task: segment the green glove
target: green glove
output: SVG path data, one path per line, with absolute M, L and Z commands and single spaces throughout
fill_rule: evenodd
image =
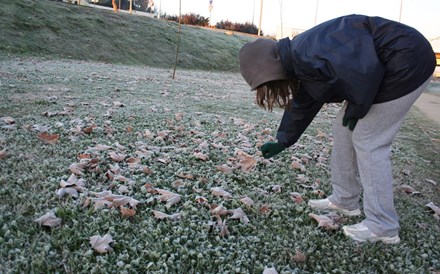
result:
M 282 144 L 275 142 L 268 142 L 264 144 L 260 149 L 263 155 L 263 157 L 267 159 L 279 153 L 284 150 L 285 150 L 285 148 Z
M 348 128 L 352 131 L 353 131 L 358 121 L 358 119 L 356 118 L 347 118 L 345 115 L 343 118 L 342 124 L 343 126 L 347 126 L 348 124 Z

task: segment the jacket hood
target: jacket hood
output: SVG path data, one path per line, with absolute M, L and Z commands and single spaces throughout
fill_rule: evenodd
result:
M 252 42 L 247 43 L 239 50 L 240 71 L 244 79 L 250 86 L 253 91 L 259 86 L 267 82 L 277 80 L 282 80 L 290 78 L 284 74 L 281 60 L 278 53 L 278 42 L 268 39 L 260 38 Z

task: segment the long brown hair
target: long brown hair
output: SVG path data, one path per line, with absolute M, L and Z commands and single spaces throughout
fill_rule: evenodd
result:
M 294 79 L 287 80 L 279 80 L 267 82 L 263 84 L 256 88 L 256 101 L 259 106 L 269 111 L 272 111 L 274 106 L 278 106 L 282 108 L 290 108 L 290 104 L 292 99 L 296 95 L 299 88 L 299 84 L 298 80 Z

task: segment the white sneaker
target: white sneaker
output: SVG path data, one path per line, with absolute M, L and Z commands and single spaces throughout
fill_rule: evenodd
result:
M 381 237 L 371 232 L 362 222 L 357 224 L 348 226 L 343 226 L 342 228 L 345 235 L 356 241 L 363 242 L 368 241 L 372 242 L 381 241 L 386 244 L 396 244 L 400 242 L 400 239 L 398 235 L 390 237 Z
M 327 198 L 325 199 L 309 200 L 308 204 L 311 208 L 315 209 L 326 210 L 336 211 L 344 215 L 349 216 L 357 216 L 361 215 L 361 211 L 359 209 L 351 210 L 344 209 L 339 207 L 332 203 Z

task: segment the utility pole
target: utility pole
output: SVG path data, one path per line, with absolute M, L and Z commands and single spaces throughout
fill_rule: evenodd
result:
M 283 7 L 283 0 L 279 0 L 280 8 L 280 38 L 284 38 L 283 35 L 283 10 L 282 5 Z
M 314 24 L 316 27 L 317 21 L 318 10 L 319 4 L 319 0 L 317 0 L 315 14 L 315 19 Z
M 213 0 L 209 0 L 209 7 L 208 5 L 209 11 L 209 19 L 211 25 L 211 15 L 213 7 Z
M 400 5 L 399 21 L 400 23 L 401 21 L 402 11 L 403 1 L 404 0 L 401 0 Z
M 259 23 L 258 32 L 258 36 L 260 36 L 261 32 L 262 15 L 263 11 L 263 0 L 261 0 L 260 9 L 260 16 Z

